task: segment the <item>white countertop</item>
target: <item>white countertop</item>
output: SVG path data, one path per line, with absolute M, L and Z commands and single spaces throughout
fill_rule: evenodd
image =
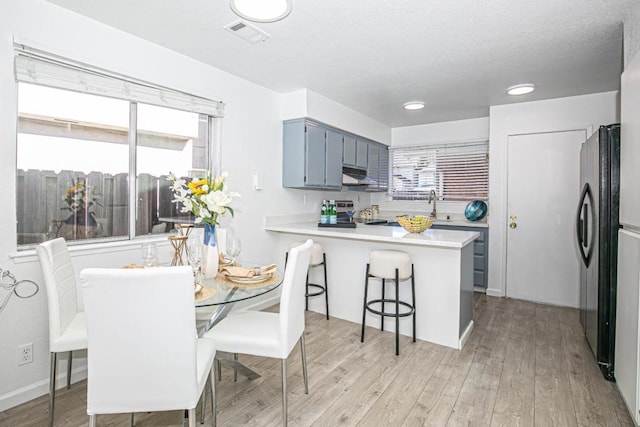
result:
M 462 248 L 480 236 L 479 232 L 436 229 L 429 229 L 422 233 L 409 233 L 401 227 L 378 225 L 357 224 L 357 228 L 342 228 L 318 227 L 316 221 L 287 222 L 275 221 L 267 221 L 266 230 L 271 231 L 312 236 L 316 236 L 393 243 L 398 243 L 410 245 L 450 248 Z

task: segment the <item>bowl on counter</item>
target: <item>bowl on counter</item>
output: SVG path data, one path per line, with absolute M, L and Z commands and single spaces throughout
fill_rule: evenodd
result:
M 429 228 L 435 222 L 435 218 L 427 216 L 419 215 L 411 216 L 405 215 L 403 216 L 398 216 L 397 219 L 398 222 L 403 228 L 411 233 L 421 233 Z

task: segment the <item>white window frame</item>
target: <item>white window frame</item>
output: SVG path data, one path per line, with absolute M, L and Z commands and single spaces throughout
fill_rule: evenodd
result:
M 207 168 L 212 175 L 220 172 L 221 158 L 221 121 L 224 116 L 225 103 L 179 91 L 136 79 L 56 55 L 22 44 L 14 43 L 15 56 L 14 61 L 15 83 L 21 82 L 124 100 L 130 102 L 129 137 L 129 177 L 137 177 L 136 164 L 137 104 L 142 103 L 208 115 L 207 129 L 209 146 L 207 158 Z M 135 240 L 137 195 L 137 179 L 129 179 L 129 235 L 109 238 L 109 242 Z M 81 241 L 74 241 L 74 244 L 83 245 L 100 244 L 102 239 L 89 239 Z M 32 249 L 33 244 L 18 245 L 19 250 Z

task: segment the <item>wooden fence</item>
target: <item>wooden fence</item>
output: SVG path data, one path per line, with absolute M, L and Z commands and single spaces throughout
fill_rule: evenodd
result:
M 128 185 L 128 174 L 124 173 L 112 175 L 99 172 L 92 172 L 86 175 L 81 172 L 64 170 L 58 173 L 45 170 L 17 170 L 17 223 L 18 245 L 38 243 L 59 236 L 74 240 L 93 238 L 129 236 Z M 146 174 L 139 174 L 137 182 L 138 186 L 135 235 L 144 235 L 156 230 L 152 227 L 160 223 L 159 218 L 174 218 L 180 216 L 178 204 L 171 202 L 173 195 L 166 175 L 158 177 Z M 83 225 L 85 231 L 78 233 L 78 224 L 69 224 L 73 215 L 64 199 L 67 190 L 76 183 L 82 183 L 96 196 L 100 205 L 95 205 L 90 209 L 96 222 L 90 232 L 85 232 L 90 225 Z

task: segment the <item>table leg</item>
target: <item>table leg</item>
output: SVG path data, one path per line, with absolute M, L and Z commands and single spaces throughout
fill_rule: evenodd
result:
M 233 369 L 237 371 L 241 374 L 247 377 L 248 380 L 253 380 L 261 377 L 260 375 L 238 361 L 234 359 L 231 353 L 220 352 L 216 352 L 216 359 L 220 361 L 223 365 Z

